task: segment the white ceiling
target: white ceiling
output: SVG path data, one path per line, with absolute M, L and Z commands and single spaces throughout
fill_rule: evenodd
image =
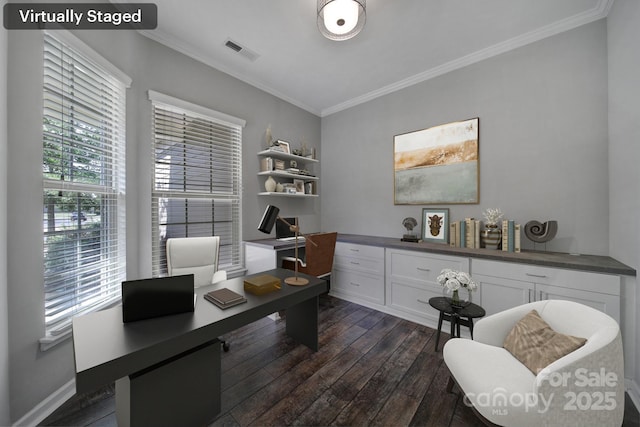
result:
M 164 44 L 320 116 L 324 116 L 492 56 L 607 16 L 612 0 L 367 0 L 367 20 L 363 31 L 351 40 L 338 42 L 325 39 L 318 31 L 316 21 L 316 0 L 154 0 L 158 7 L 158 28 L 141 33 Z M 228 38 L 259 56 L 253 62 L 223 45 Z

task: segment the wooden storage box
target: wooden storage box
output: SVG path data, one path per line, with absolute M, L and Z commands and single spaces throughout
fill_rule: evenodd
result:
M 246 278 L 244 281 L 244 290 L 252 294 L 257 295 L 262 295 L 274 291 L 281 289 L 281 281 L 276 277 L 269 275 L 265 274 Z

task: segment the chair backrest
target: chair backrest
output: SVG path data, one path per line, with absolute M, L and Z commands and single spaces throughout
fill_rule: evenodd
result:
M 197 287 L 208 285 L 212 283 L 214 274 L 218 269 L 218 263 L 220 240 L 219 236 L 209 236 L 207 237 L 171 238 L 166 241 L 166 249 L 168 273 L 171 276 L 185 274 L 194 274 L 194 286 Z
M 326 274 L 331 273 L 332 269 L 336 242 L 337 238 L 337 232 L 329 232 L 310 235 L 306 240 L 305 253 L 305 258 L 306 266 L 305 273 L 318 277 Z M 310 239 L 318 246 L 316 246 L 308 240 Z

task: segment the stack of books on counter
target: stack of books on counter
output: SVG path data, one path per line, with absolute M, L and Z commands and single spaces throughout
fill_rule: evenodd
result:
M 449 237 L 449 243 L 451 247 L 474 248 L 481 248 L 481 240 L 480 236 L 482 227 L 482 222 L 473 218 L 466 218 L 460 221 L 455 221 L 450 224 Z M 512 220 L 502 220 L 502 251 L 515 252 L 521 252 L 521 225 Z
M 465 218 L 464 220 L 450 223 L 450 246 L 457 247 L 476 248 L 480 248 L 480 240 L 481 222 L 473 218 Z
M 516 223 L 512 220 L 502 220 L 502 251 L 514 252 L 521 253 L 521 225 Z

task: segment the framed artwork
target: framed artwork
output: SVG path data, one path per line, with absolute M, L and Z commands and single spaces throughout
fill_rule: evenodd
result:
M 293 179 L 293 185 L 295 186 L 296 190 L 296 192 L 300 194 L 304 194 L 305 193 L 304 180 L 297 179 Z
M 450 123 L 404 134 L 394 136 L 394 204 L 479 204 L 479 164 L 478 160 L 479 128 L 479 117 L 468 120 Z
M 285 141 L 279 140 L 276 141 L 278 147 L 280 147 L 282 148 L 282 152 L 287 154 L 291 154 L 290 147 L 290 143 Z
M 422 240 L 424 241 L 449 244 L 448 236 L 449 226 L 449 209 L 445 208 L 423 208 L 422 213 Z

